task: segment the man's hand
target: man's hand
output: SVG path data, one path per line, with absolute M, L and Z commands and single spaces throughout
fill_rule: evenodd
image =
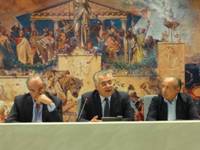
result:
M 41 103 L 44 104 L 49 105 L 53 103 L 51 99 L 44 94 L 42 94 L 39 96 L 38 97 L 36 100 L 37 103 Z
M 101 122 L 103 120 L 99 120 L 97 115 L 95 116 L 89 121 L 94 122 Z

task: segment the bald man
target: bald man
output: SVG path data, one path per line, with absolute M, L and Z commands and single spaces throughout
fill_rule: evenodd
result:
M 39 75 L 34 75 L 29 78 L 26 83 L 27 83 L 27 87 L 29 91 L 29 93 L 22 95 L 16 96 L 13 105 L 6 121 L 7 122 L 60 122 L 63 120 L 62 117 L 62 101 L 60 100 L 56 97 L 51 95 L 45 91 L 45 85 L 43 81 L 40 77 Z
M 171 120 L 169 121 L 178 120 L 192 120 L 199 119 L 199 118 L 196 107 L 194 105 L 192 98 L 188 95 L 181 93 L 180 94 L 181 86 L 181 80 L 178 79 L 174 77 L 168 77 L 164 79 L 162 83 L 161 93 L 162 94 L 152 98 L 151 104 L 150 104 L 147 116 L 147 121 L 166 120 Z

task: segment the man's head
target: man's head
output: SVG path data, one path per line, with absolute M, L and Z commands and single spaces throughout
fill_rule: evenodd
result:
M 114 89 L 113 86 L 113 78 L 112 71 L 110 70 L 101 70 L 103 71 L 96 72 L 93 77 L 94 83 L 96 88 L 99 92 L 100 95 L 106 97 L 108 97 L 112 95 Z
M 28 88 L 31 95 L 33 99 L 37 99 L 39 95 L 42 95 L 40 94 L 44 93 L 45 89 L 45 85 L 43 81 L 39 75 L 34 75 L 28 78 L 26 84 L 27 82 L 27 88 Z
M 173 100 L 180 91 L 181 89 L 181 80 L 177 78 L 173 77 L 167 77 L 163 80 L 162 85 L 162 94 L 165 99 L 170 101 Z

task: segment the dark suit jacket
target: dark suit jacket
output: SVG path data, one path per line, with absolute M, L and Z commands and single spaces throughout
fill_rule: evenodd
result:
M 80 120 L 91 120 L 94 116 L 98 115 L 98 119 L 101 119 L 102 117 L 102 111 L 101 100 L 99 94 L 97 90 L 94 90 L 96 91 L 86 93 L 82 95 L 81 104 L 79 115 L 80 116 Z M 128 120 L 133 120 L 134 116 L 134 111 L 131 107 L 129 98 L 127 94 L 123 92 L 114 91 L 114 92 L 111 97 L 110 106 L 110 117 L 113 117 L 122 116 L 122 117 L 127 119 Z M 85 104 L 84 108 L 83 109 L 84 102 Z
M 33 101 L 31 96 L 28 92 L 28 94 L 20 95 L 15 97 L 14 103 L 11 109 L 10 114 L 9 113 L 7 120 L 6 118 L 6 122 L 32 122 Z M 51 112 L 48 111 L 47 105 L 43 104 L 42 117 L 43 122 L 59 122 L 63 121 L 62 114 L 62 101 L 57 98 L 58 97 L 53 96 L 48 93 L 45 94 L 53 101 L 56 106 L 55 110 Z
M 196 107 L 195 106 L 191 97 L 188 95 L 181 93 L 180 92 L 177 96 L 176 109 L 176 120 L 190 120 L 199 119 L 199 118 Z M 146 120 L 150 121 L 159 120 L 167 120 L 168 109 L 167 104 L 162 96 L 156 96 L 154 97 L 153 97 L 148 111 L 147 118 Z

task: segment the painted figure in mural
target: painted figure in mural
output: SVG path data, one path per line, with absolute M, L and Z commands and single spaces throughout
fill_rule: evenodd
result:
M 88 27 L 89 29 L 89 20 L 91 11 L 90 8 L 89 4 L 87 0 L 75 0 L 74 3 L 75 8 L 74 17 L 74 25 L 75 35 L 77 39 L 79 39 L 80 46 L 83 47 L 84 47 L 88 39 L 89 32 Z
M 0 31 L 0 45 L 4 47 L 5 47 L 5 48 L 9 53 L 13 54 L 15 52 L 13 52 L 9 38 L 6 34 L 6 31 L 2 32 L 4 31 Z
M 144 91 L 143 92 L 147 95 L 157 94 L 161 92 L 160 90 L 161 88 L 160 89 L 161 84 L 161 80 L 160 77 L 149 77 L 151 78 L 147 81 L 144 81 L 142 84 L 141 82 L 140 89 Z
M 0 99 L 5 101 L 9 99 L 7 96 L 6 92 L 3 85 L 0 85 Z
M 35 64 L 39 62 L 41 63 L 42 62 L 40 58 L 39 57 L 40 52 L 39 54 L 38 50 L 37 42 L 39 39 L 39 38 L 38 34 L 36 30 L 34 30 L 31 32 L 31 36 L 29 42 L 30 40 L 31 50 L 32 48 L 33 60 L 33 64 Z
M 24 33 L 22 30 L 19 33 L 19 37 L 16 38 L 17 50 L 17 57 L 20 62 L 24 64 L 33 64 L 33 59 L 34 53 L 32 51 L 29 41 L 25 38 Z
M 5 121 L 6 117 L 6 106 L 4 102 L 5 101 L 1 101 L 0 99 L 0 123 L 3 123 Z
M 63 120 L 62 113 L 62 101 L 58 98 L 55 96 L 53 96 L 45 90 L 45 84 L 41 77 L 38 75 L 34 75 L 30 77 L 29 77 L 27 81 L 27 87 L 29 91 L 30 92 L 23 95 L 20 95 L 15 97 L 14 103 L 8 116 L 6 120 L 6 122 L 60 122 Z
M 143 121 L 144 119 L 144 104 L 142 100 L 138 97 L 134 87 L 132 84 L 129 84 L 128 89 L 128 94 L 130 98 L 130 102 L 131 106 L 135 111 L 135 115 L 134 118 L 135 116 L 135 121 Z
M 72 75 L 71 76 L 69 71 L 60 71 L 51 70 L 44 72 L 42 75 L 42 77 L 46 83 L 46 90 L 54 95 L 55 95 L 63 101 L 63 108 L 64 120 L 69 122 L 69 116 L 70 118 L 75 117 L 71 121 L 75 121 L 76 100 L 79 95 L 79 93 L 83 84 L 82 80 Z M 70 113 L 67 115 L 65 114 Z M 68 118 L 68 119 L 66 119 L 67 116 Z M 71 110 L 71 114 L 70 112 Z
M 127 49 L 128 57 L 128 63 L 131 64 L 129 63 L 133 62 L 133 55 L 137 48 L 137 41 L 136 43 L 137 40 L 134 34 L 132 34 L 129 30 L 126 35 L 126 40 L 125 41 Z
M 101 121 L 102 117 L 115 117 L 120 116 L 124 118 L 126 120 L 133 120 L 134 118 L 134 110 L 131 108 L 130 101 L 129 97 L 127 93 L 117 91 L 114 87 L 113 84 L 113 76 L 111 71 L 109 70 L 101 70 L 103 71 L 96 72 L 93 77 L 94 82 L 95 86 L 95 90 L 84 94 L 81 97 L 81 106 L 78 114 L 78 121 L 83 121 L 85 120 L 95 122 Z
M 122 29 L 119 29 L 118 33 L 117 31 L 117 36 L 116 34 L 119 44 L 120 48 L 118 52 L 117 51 L 117 55 L 119 59 L 123 57 L 120 56 L 124 56 L 124 44 L 125 34 L 125 30 L 121 28 Z
M 120 49 L 120 43 L 118 41 L 117 36 L 113 35 L 115 34 L 110 34 L 106 40 L 105 42 L 106 50 L 106 51 L 108 54 L 109 59 L 114 60 L 117 58 L 117 53 Z
M 190 120 L 199 119 L 199 114 L 198 116 L 197 110 L 193 102 L 192 98 L 188 95 L 180 92 L 181 88 L 181 80 L 174 77 L 167 77 L 162 81 L 161 95 L 156 96 L 152 98 L 151 104 L 150 104 L 147 116 L 147 120 L 149 121 L 162 120 Z
M 3 52 L 0 51 L 0 69 L 4 69 L 4 56 Z
M 65 42 L 67 38 L 66 39 L 66 34 L 64 32 L 60 32 L 58 38 L 58 47 L 57 47 L 59 51 L 65 48 Z
M 89 20 L 91 13 L 91 9 L 89 5 L 88 0 L 74 0 L 75 11 L 74 16 L 74 25 L 75 35 L 77 39 L 81 39 L 78 41 L 80 42 L 80 46 L 83 47 L 84 47 L 88 39 L 89 33 Z
M 13 55 L 11 56 L 15 55 L 11 46 L 11 43 L 8 37 L 5 32 L 0 29 L 0 69 L 3 69 L 5 66 L 4 61 L 8 58 L 5 58 L 11 55 Z
M 76 42 L 72 41 L 74 40 L 71 36 L 71 38 L 66 34 L 67 33 L 61 32 L 60 31 L 59 36 L 57 40 L 57 48 L 59 53 L 69 54 L 72 53 L 73 49 L 75 48 Z
M 142 59 L 143 61 L 144 55 L 144 47 L 143 49 L 145 38 L 145 29 L 141 29 L 136 36 L 135 40 L 136 40 L 137 45 L 134 50 L 133 55 L 133 59 L 132 63 L 136 64 L 141 63 Z
M 89 54 L 96 54 L 96 50 L 92 42 L 93 41 L 88 41 L 86 45 L 88 45 L 86 47 L 88 55 Z
M 101 53 L 103 53 L 105 48 L 105 43 L 107 36 L 108 33 L 106 31 L 103 25 L 101 23 L 99 26 L 98 36 L 97 34 L 98 47 L 98 51 Z
M 158 40 L 153 39 L 153 37 L 149 35 L 148 37 L 147 35 L 147 39 L 146 37 L 144 47 L 145 50 L 144 57 L 147 57 L 153 55 L 155 56 L 156 55 L 157 41 Z
M 48 61 L 52 60 L 55 56 L 54 50 L 55 48 L 55 40 L 53 34 L 53 32 L 51 31 L 49 31 L 47 37 L 46 37 L 48 40 L 47 46 L 49 47 L 47 49 L 48 53 L 47 51 L 48 55 Z
M 131 62 L 132 64 L 136 64 L 141 63 L 144 58 L 145 51 L 144 49 L 146 36 L 150 25 L 150 21 L 148 19 L 147 23 L 147 27 L 145 28 L 138 28 L 136 32 L 135 26 L 134 22 L 131 28 L 132 34 L 133 34 L 133 38 L 135 42 L 134 45 L 135 45 L 132 51 L 133 51 L 132 61 Z
M 42 37 L 37 41 L 38 53 L 42 61 L 42 63 L 46 63 L 51 60 L 52 60 L 52 59 L 54 56 L 55 38 L 54 40 L 53 33 L 53 32 L 48 30 L 48 28 L 46 32 L 46 29 Z

